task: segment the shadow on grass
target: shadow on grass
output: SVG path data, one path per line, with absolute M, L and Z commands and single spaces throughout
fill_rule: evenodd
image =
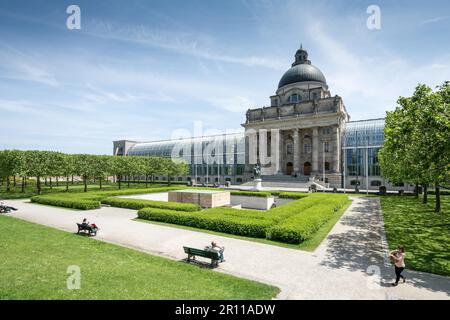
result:
M 382 286 L 386 287 L 391 285 L 395 278 L 394 266 L 388 267 L 384 266 L 382 241 L 383 227 L 381 219 L 380 200 L 375 198 L 363 198 L 359 204 L 353 206 L 353 213 L 347 215 L 341 218 L 340 223 L 343 225 L 342 232 L 328 236 L 328 245 L 325 257 L 321 264 L 328 267 L 337 269 L 346 268 L 352 271 L 367 273 L 370 266 L 376 266 L 380 268 L 382 282 Z M 432 274 L 406 270 L 404 272 L 408 279 L 408 283 L 416 287 L 423 288 L 433 291 L 450 293 L 450 278 Z M 448 252 L 443 250 L 438 252 L 429 252 L 420 256 L 424 263 L 430 261 L 438 255 L 445 261 L 450 261 Z M 406 262 L 408 267 L 408 260 L 416 259 L 413 252 L 407 252 L 407 257 Z M 415 232 L 407 229 L 407 233 L 413 233 Z M 396 241 L 392 246 L 397 246 Z

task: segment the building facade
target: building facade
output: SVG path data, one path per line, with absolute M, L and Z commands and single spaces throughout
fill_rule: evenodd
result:
M 235 134 L 149 142 L 138 142 L 126 140 L 114 141 L 114 155 L 123 156 L 129 155 L 144 156 L 181 157 L 189 163 L 190 170 L 187 176 L 173 178 L 177 181 L 196 181 L 200 183 L 221 183 L 228 181 L 238 184 L 254 179 L 252 170 L 255 163 L 261 163 L 263 179 L 286 181 L 309 181 L 332 187 L 345 188 L 377 189 L 381 185 L 386 185 L 388 189 L 409 188 L 409 186 L 392 185 L 381 177 L 377 154 L 383 142 L 384 119 L 351 121 L 341 97 L 330 93 L 325 77 L 319 69 L 310 63 L 307 51 L 301 47 L 296 53 L 294 62 L 281 78 L 276 91 L 270 98 L 270 106 L 249 109 L 246 113 L 244 132 Z M 209 150 L 210 157 L 205 157 L 204 150 Z M 166 177 L 157 177 L 159 181 Z

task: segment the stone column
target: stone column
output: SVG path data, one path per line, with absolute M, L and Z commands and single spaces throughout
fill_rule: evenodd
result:
M 340 154 L 341 150 L 340 135 L 340 130 L 339 125 L 336 130 L 336 137 L 334 145 L 335 149 L 336 150 L 332 150 L 333 152 L 333 171 L 337 173 L 340 173 L 341 170 L 340 165 Z
M 271 132 L 271 162 L 272 172 L 275 174 L 282 174 L 282 169 L 281 165 L 282 159 L 281 155 L 283 150 L 282 143 L 282 134 L 281 130 L 277 129 L 272 129 Z
M 284 134 L 282 130 L 278 130 L 279 139 L 278 140 L 279 144 L 278 149 L 278 170 L 277 174 L 284 174 L 284 141 L 283 134 Z
M 296 174 L 300 172 L 300 146 L 299 129 L 294 129 L 293 132 L 293 172 L 296 173 Z
M 312 170 L 313 173 L 317 173 L 318 171 L 318 158 L 319 144 L 318 127 L 316 127 L 312 129 Z

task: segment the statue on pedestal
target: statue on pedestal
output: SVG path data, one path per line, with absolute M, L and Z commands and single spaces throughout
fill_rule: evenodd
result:
M 261 168 L 260 163 L 258 160 L 257 164 L 254 165 L 253 172 L 255 179 L 260 179 L 261 175 Z

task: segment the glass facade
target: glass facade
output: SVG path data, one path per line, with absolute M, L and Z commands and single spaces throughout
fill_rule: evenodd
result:
M 243 175 L 245 167 L 245 137 L 244 133 L 231 134 L 184 139 L 137 143 L 131 147 L 127 154 L 131 156 L 153 156 L 184 159 L 189 165 L 189 176 L 226 176 Z
M 344 165 L 344 174 L 347 176 L 366 176 L 367 172 L 365 167 L 367 166 L 369 176 L 381 176 L 378 158 L 378 152 L 383 143 L 384 137 L 384 119 L 375 119 L 373 120 L 367 120 L 348 122 L 345 128 L 343 145 Z

